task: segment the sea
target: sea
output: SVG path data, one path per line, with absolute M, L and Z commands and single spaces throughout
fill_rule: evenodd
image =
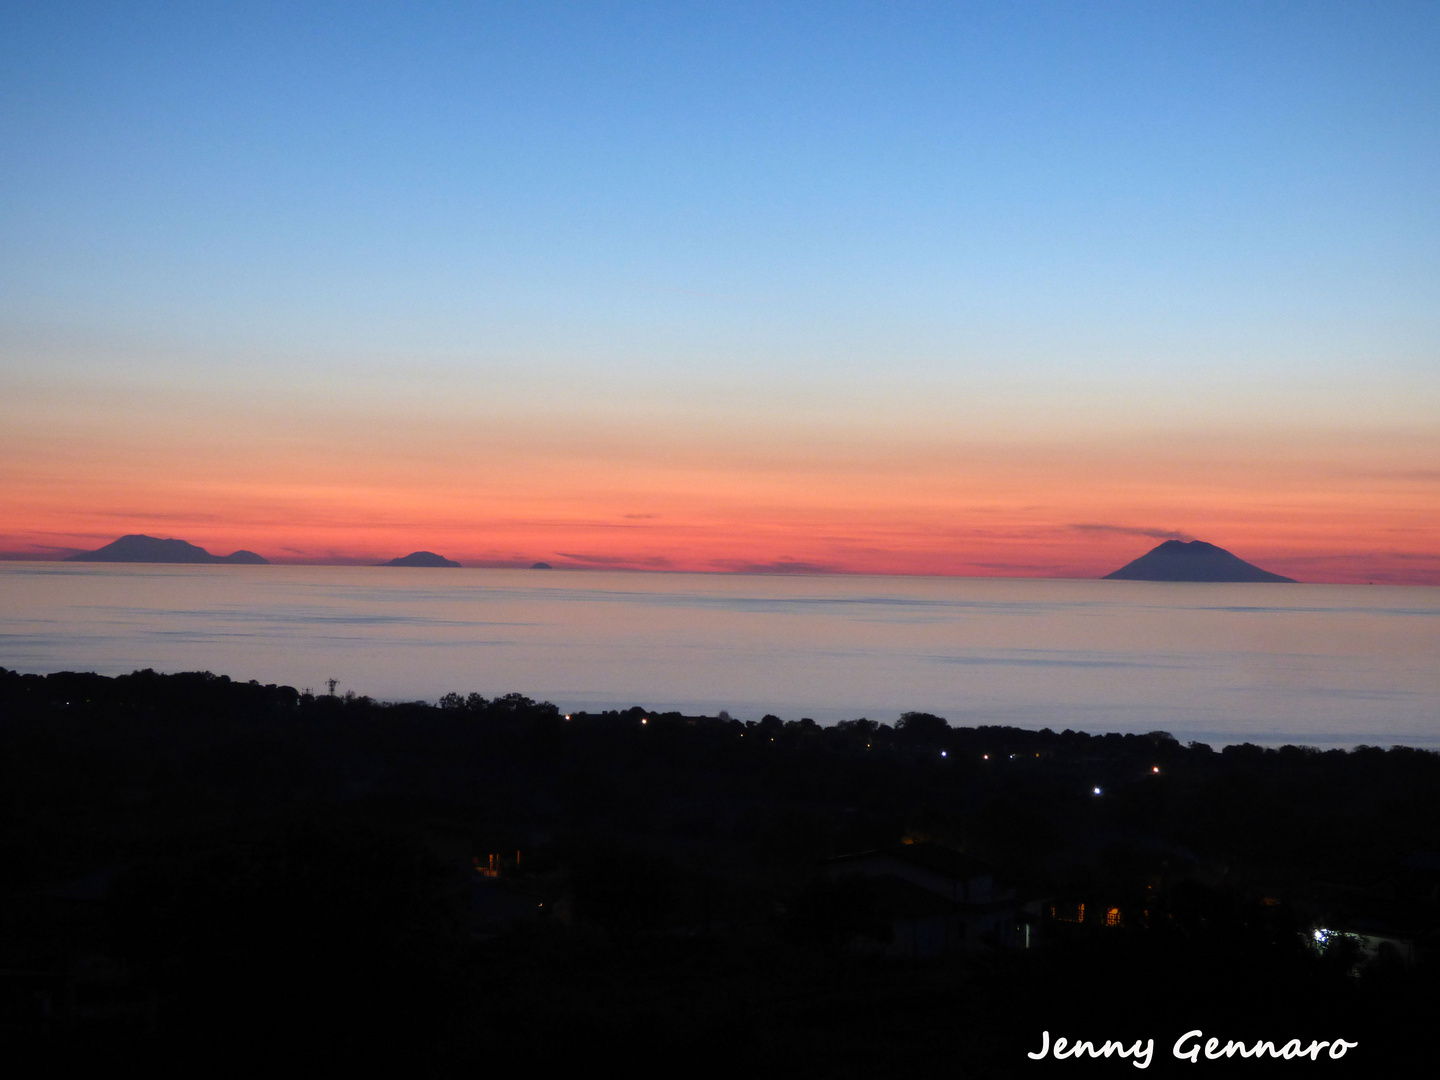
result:
M 858 716 L 889 723 L 910 709 L 942 715 L 956 726 L 994 724 L 1098 733 L 1168 731 L 1183 742 L 1440 747 L 1440 588 L 1303 584 L 1213 584 L 1078 580 L 830 575 L 772 576 L 601 571 L 304 566 L 153 565 L 0 562 L 0 667 L 26 672 L 210 671 L 237 679 L 355 693 L 386 701 L 435 700 L 447 692 L 520 693 L 570 711 L 641 707 L 757 720 L 767 713 L 828 724 Z

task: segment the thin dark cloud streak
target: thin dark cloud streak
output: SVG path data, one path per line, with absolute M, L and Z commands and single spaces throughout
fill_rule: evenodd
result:
M 844 572 L 842 568 L 829 564 L 784 559 L 767 562 L 752 562 L 740 560 L 714 560 L 711 565 L 726 572 L 745 574 L 832 574 Z
M 1073 523 L 1068 528 L 1081 531 L 1111 533 L 1116 534 L 1140 536 L 1163 540 L 1177 540 L 1187 542 L 1193 541 L 1196 537 L 1181 531 L 1148 527 L 1128 526 L 1099 523 Z
M 671 560 L 661 556 L 639 557 L 594 555 L 575 553 L 555 552 L 557 556 L 587 565 L 596 566 L 667 568 L 672 565 Z
M 102 511 L 94 511 L 95 516 L 128 520 L 155 522 L 208 523 L 222 520 L 221 515 L 212 513 L 192 512 Z

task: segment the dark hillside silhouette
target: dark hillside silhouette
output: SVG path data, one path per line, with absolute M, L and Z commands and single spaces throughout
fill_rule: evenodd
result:
M 141 534 L 128 534 L 98 549 L 70 556 L 67 561 L 100 562 L 269 565 L 268 560 L 253 552 L 241 549 L 226 556 L 215 556 L 202 548 L 179 539 L 163 539 Z
M 197 673 L 23 675 L 0 669 L 0 1040 L 13 1075 L 95 1075 L 122 1059 L 148 1075 L 255 1076 L 366 1070 L 408 1076 L 588 1074 L 597 1060 L 624 1061 L 628 1076 L 677 1075 L 715 1061 L 736 1076 L 1009 1077 L 1027 1073 L 1042 1030 L 1071 1039 L 1156 1039 L 1152 1075 L 1216 1075 L 1170 1057 L 1172 1043 L 1191 1028 L 1224 1040 L 1358 1039 L 1344 1061 L 1285 1071 L 1395 1075 L 1424 1044 L 1440 989 L 1440 754 L 1423 750 L 1183 745 L 1170 736 L 951 726 L 943 716 L 909 711 L 899 724 L 691 716 L 643 709 L 571 714 L 517 694 L 448 693 L 437 702 L 385 703 Z M 1070 1062 L 1055 1075 L 1131 1075 L 1125 1061 Z
M 1217 546 L 1198 540 L 1192 541 L 1168 540 L 1115 572 L 1105 575 L 1105 579 L 1183 582 L 1234 582 L 1257 583 L 1261 582 L 1294 583 L 1295 579 L 1268 572 L 1245 561 Z
M 394 559 L 378 565 L 386 566 L 407 567 L 442 568 L 459 568 L 461 564 L 433 552 L 421 550 L 413 552 L 406 556 Z

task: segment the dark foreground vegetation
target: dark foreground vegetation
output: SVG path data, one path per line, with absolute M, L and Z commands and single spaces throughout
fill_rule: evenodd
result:
M 400 1076 L 575 1073 L 843 1076 L 1004 1076 L 1036 1071 L 1130 1075 L 1129 1060 L 1030 1062 L 1043 1030 L 1072 1039 L 1156 1040 L 1151 1071 L 1373 1071 L 1423 1049 L 1436 1004 L 1440 879 L 1440 755 L 1414 750 L 1182 746 L 1166 734 L 1101 736 L 995 727 L 959 729 L 921 713 L 891 725 L 664 716 L 642 710 L 571 717 L 517 695 L 395 705 L 195 674 L 22 675 L 0 669 L 0 1037 L 8 1061 L 62 1070 L 139 1063 L 165 1075 L 328 1075 L 368 1066 Z M 841 873 L 827 859 L 873 849 L 994 865 L 1006 927 L 928 951 L 905 945 L 907 928 L 952 917 L 946 905 Z M 1225 1040 L 1358 1041 L 1342 1061 L 1174 1060 L 1171 1045 L 1192 1028 Z

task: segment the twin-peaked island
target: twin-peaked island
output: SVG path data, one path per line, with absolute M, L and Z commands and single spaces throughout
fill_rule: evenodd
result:
M 227 556 L 217 556 L 200 547 L 179 539 L 162 539 L 140 534 L 133 534 L 124 536 L 94 551 L 82 552 L 69 557 L 68 561 L 97 562 L 267 565 L 269 560 L 249 550 L 238 550 Z
M 1263 570 L 1214 545 L 1201 541 L 1167 540 L 1146 554 L 1108 575 L 1108 579 L 1178 582 L 1291 582 L 1296 580 Z M 239 550 L 227 556 L 215 556 L 202 548 L 178 539 L 163 539 L 132 533 L 96 550 L 71 556 L 70 561 L 103 562 L 238 564 L 256 565 L 267 564 L 268 560 L 251 551 Z M 417 551 L 378 565 L 402 567 L 458 568 L 461 564 L 430 551 Z M 535 569 L 550 569 L 544 562 L 532 564 Z

